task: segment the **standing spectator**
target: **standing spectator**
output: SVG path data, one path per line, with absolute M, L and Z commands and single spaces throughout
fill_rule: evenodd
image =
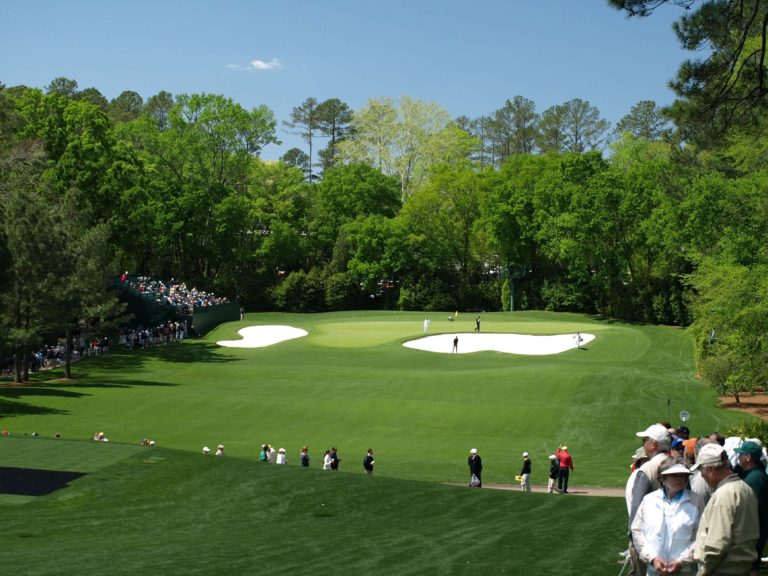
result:
M 637 449 L 632 458 L 633 462 L 631 468 L 631 473 L 627 481 L 625 491 L 625 496 L 628 514 L 631 514 L 632 504 L 632 496 L 634 484 L 639 469 L 648 459 L 643 446 Z
M 310 460 L 308 452 L 308 448 L 309 447 L 305 446 L 301 449 L 300 456 L 300 463 L 302 467 L 309 467 L 310 463 Z
M 369 448 L 366 454 L 363 459 L 363 467 L 367 475 L 371 475 L 373 471 L 375 462 L 372 448 Z
M 702 476 L 700 469 L 692 469 L 692 475 L 689 481 L 691 491 L 698 497 L 702 508 L 706 506 L 712 494 L 712 490 Z M 711 443 L 709 437 L 702 437 L 697 440 L 694 447 L 694 464 L 703 447 L 707 444 Z
M 660 488 L 659 472 L 661 467 L 667 460 L 671 442 L 671 436 L 667 427 L 661 424 L 653 424 L 643 431 L 637 432 L 636 436 L 642 438 L 644 451 L 649 459 L 638 470 L 632 489 L 631 500 L 628 504 L 630 510 L 629 519 L 630 555 L 632 560 L 634 573 L 638 576 L 646 576 L 646 564 L 638 555 L 636 548 L 632 540 L 631 526 L 638 509 L 646 495 Z
M 734 450 L 738 454 L 739 464 L 742 471 L 740 475 L 744 482 L 751 487 L 757 499 L 758 504 L 759 536 L 756 547 L 757 557 L 752 567 L 752 575 L 757 576 L 759 569 L 764 547 L 768 538 L 768 477 L 761 463 L 762 451 L 762 446 L 753 441 L 746 441 Z
M 264 446 L 263 444 L 259 453 L 259 462 L 268 462 L 269 460 L 269 446 L 265 443 Z
M 223 456 L 224 454 L 224 445 L 220 444 L 217 446 L 217 450 L 215 454 L 217 456 Z
M 555 488 L 555 484 L 559 476 L 559 460 L 555 454 L 551 454 L 549 457 L 550 463 L 549 477 L 547 491 L 549 493 L 554 493 Z
M 336 471 L 338 470 L 339 464 L 341 459 L 339 458 L 336 447 L 332 447 L 330 454 L 330 469 Z
M 323 470 L 331 470 L 331 455 L 330 450 L 326 450 L 324 454 L 323 461 Z
M 522 468 L 520 475 L 521 490 L 529 492 L 531 491 L 530 474 L 531 476 L 531 461 L 528 452 L 522 452 L 523 459 L 523 463 Z
M 286 456 L 286 452 L 285 448 L 280 448 L 278 451 L 277 455 L 276 464 L 283 464 L 283 465 L 287 463 Z
M 723 447 L 715 442 L 704 446 L 701 450 L 694 468 L 701 470 L 702 476 L 714 492 L 702 515 L 696 537 L 694 556 L 699 565 L 698 575 L 703 576 L 726 574 L 746 575 L 751 573 L 753 564 L 757 557 L 756 549 L 759 536 L 758 502 L 752 489 L 732 471 L 727 455 Z
M 271 445 L 268 445 L 268 462 L 272 463 L 276 463 L 277 459 L 277 456 L 275 448 Z
M 662 487 L 644 497 L 632 524 L 632 535 L 639 557 L 647 564 L 647 574 L 651 576 L 673 574 L 694 574 L 696 570 L 693 557 L 693 548 L 699 516 L 699 510 L 690 492 L 686 487 L 690 472 L 684 464 L 670 460 L 662 466 L 660 474 L 662 481 Z
M 458 345 L 459 339 L 457 335 L 456 335 L 453 341 L 453 344 L 452 353 L 457 353 L 458 351 Z
M 568 493 L 568 485 L 570 472 L 574 470 L 572 458 L 568 451 L 568 447 L 564 445 L 561 445 L 556 453 L 559 463 L 558 490 L 560 493 L 564 494 Z
M 476 448 L 471 448 L 468 460 L 468 466 L 471 474 L 470 481 L 470 487 L 482 487 L 482 461 Z
M 475 320 L 476 326 L 474 331 L 476 332 L 480 332 L 480 316 L 478 315 Z

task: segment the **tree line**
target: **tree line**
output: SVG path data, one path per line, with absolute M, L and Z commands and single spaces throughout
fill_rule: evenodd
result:
M 118 319 L 121 309 L 104 288 L 108 277 L 122 270 L 181 279 L 196 287 L 240 300 L 248 310 L 316 311 L 364 308 L 435 310 L 476 309 L 541 309 L 586 312 L 624 320 L 692 326 L 701 373 L 723 390 L 739 391 L 766 382 L 766 234 L 767 230 L 765 106 L 758 102 L 750 108 L 749 122 L 732 122 L 712 139 L 709 124 L 699 129 L 680 110 L 699 110 L 695 94 L 685 93 L 666 111 L 649 101 L 638 102 L 613 129 L 587 101 L 575 99 L 537 113 L 534 102 L 517 95 L 487 116 L 452 118 L 441 106 L 411 98 L 373 98 L 355 112 L 339 99 L 305 99 L 283 124 L 303 137 L 307 149 L 290 149 L 278 163 L 260 159 L 263 148 L 278 143 L 276 117 L 265 105 L 248 110 L 223 95 L 159 93 L 146 99 L 128 90 L 109 102 L 94 88 L 80 90 L 75 80 L 57 77 L 44 89 L 0 86 L 0 263 L 7 272 L 0 281 L 6 349 L 23 356 L 24 347 L 45 334 L 63 334 L 89 319 Z

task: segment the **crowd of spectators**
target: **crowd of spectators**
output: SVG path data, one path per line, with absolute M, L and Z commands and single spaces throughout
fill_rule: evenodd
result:
M 37 372 L 41 370 L 62 366 L 65 362 L 66 345 L 62 339 L 56 344 L 43 345 L 37 350 L 30 353 L 29 362 L 29 368 L 31 372 Z M 75 361 L 87 356 L 97 356 L 108 352 L 109 342 L 107 337 L 94 338 L 89 340 L 83 337 L 79 337 L 74 340 L 75 345 L 70 360 Z M 0 360 L 0 375 L 10 374 L 14 371 L 15 359 L 15 354 Z
M 144 295 L 154 297 L 155 301 L 176 307 L 182 315 L 191 315 L 195 309 L 230 303 L 226 297 L 218 297 L 213 294 L 193 288 L 188 288 L 184 282 L 179 283 L 172 279 L 167 283 L 159 279 L 148 276 L 130 277 L 126 271 L 121 276 L 121 281 L 132 289 Z
M 125 326 L 120 329 L 119 334 L 119 344 L 129 349 L 143 349 L 162 345 L 182 340 L 187 336 L 187 329 L 186 322 L 171 321 L 167 321 L 151 328 Z

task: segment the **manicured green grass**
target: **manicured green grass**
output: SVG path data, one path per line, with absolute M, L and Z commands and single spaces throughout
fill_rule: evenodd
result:
M 438 354 L 403 348 L 402 342 L 422 335 L 423 313 L 376 312 L 305 315 L 277 314 L 249 315 L 246 320 L 221 326 L 206 338 L 150 352 L 129 353 L 116 350 L 108 357 L 76 364 L 77 383 L 46 383 L 24 389 L 0 389 L 1 426 L 17 433 L 61 434 L 66 438 L 85 438 L 104 430 L 112 441 L 134 443 L 147 436 L 160 445 L 193 451 L 223 443 L 229 455 L 255 459 L 261 442 L 286 447 L 290 464 L 297 464 L 299 448 L 307 444 L 316 465 L 329 446 L 338 445 L 344 470 L 362 473 L 361 460 L 368 446 L 375 449 L 379 476 L 435 481 L 464 481 L 468 448 L 477 447 L 484 459 L 488 482 L 509 482 L 518 471 L 521 451 L 530 451 L 534 464 L 534 483 L 545 483 L 546 457 L 562 442 L 568 443 L 576 466 L 573 482 L 617 486 L 625 481 L 629 457 L 638 443 L 633 433 L 668 416 L 675 424 L 681 408 L 691 412 L 690 426 L 695 434 L 721 429 L 741 418 L 716 409 L 716 398 L 706 385 L 695 379 L 691 343 L 683 331 L 668 327 L 634 326 L 590 319 L 585 316 L 543 313 L 483 314 L 482 331 L 542 334 L 582 331 L 598 336 L 584 351 L 574 350 L 552 356 L 522 356 L 491 352 L 462 355 Z M 217 347 L 216 340 L 236 338 L 237 328 L 256 324 L 282 324 L 306 328 L 310 336 L 269 347 L 249 350 Z M 433 315 L 431 333 L 473 331 L 474 315 L 461 315 L 456 322 L 447 322 L 447 314 Z
M 520 469 L 522 450 L 532 453 L 534 484 L 546 484 L 547 454 L 566 441 L 576 463 L 571 483 L 621 487 L 627 478 L 630 455 L 640 443 L 634 433 L 661 419 L 676 423 L 679 410 L 688 410 L 693 435 L 727 428 L 745 416 L 719 411 L 714 393 L 694 376 L 692 343 L 682 329 L 628 325 L 575 315 L 546 313 L 482 314 L 482 331 L 539 334 L 590 332 L 598 337 L 587 348 L 550 356 L 523 356 L 489 352 L 462 355 L 438 354 L 403 348 L 402 342 L 422 336 L 423 313 L 360 312 L 309 315 L 251 314 L 243 321 L 221 326 L 206 338 L 144 352 L 119 351 L 74 365 L 76 382 L 54 381 L 61 374 L 45 372 L 29 387 L 0 388 L 0 427 L 12 434 L 0 440 L 0 466 L 23 466 L 90 473 L 49 497 L 0 497 L 4 535 L 0 565 L 11 574 L 314 574 L 331 571 L 341 574 L 619 574 L 618 552 L 624 549 L 625 509 L 622 499 L 525 494 L 447 486 L 447 482 L 467 482 L 466 456 L 476 446 L 485 460 L 484 483 L 511 483 Z M 271 323 L 306 328 L 307 337 L 260 349 L 218 348 L 215 341 L 235 339 L 238 328 Z M 447 314 L 432 314 L 431 334 L 472 332 L 474 314 L 448 323 Z M 255 462 L 260 443 L 288 449 L 289 466 L 279 467 Z M 341 473 L 320 471 L 322 450 L 336 444 L 342 458 Z M 361 461 L 367 447 L 375 448 L 376 470 L 372 478 L 363 475 Z M 297 466 L 300 446 L 308 444 L 313 461 L 309 471 Z M 227 457 L 202 456 L 201 447 L 225 444 Z M 87 441 L 98 430 L 107 433 L 109 444 Z M 155 439 L 157 448 L 138 447 L 140 438 Z M 57 432 L 64 440 L 48 440 Z
M 143 448 L 140 452 L 82 478 L 68 488 L 25 505 L 2 507 L 3 544 L 0 548 L 2 573 L 62 576 L 89 574 L 140 575 L 322 574 L 451 575 L 500 574 L 617 574 L 622 526 L 605 520 L 621 516 L 624 503 L 618 499 L 504 492 L 436 484 L 271 465 L 160 448 Z M 38 439 L 0 439 L 0 456 L 5 457 L 9 451 L 24 451 Z M 72 449 L 63 440 L 56 445 L 64 452 L 80 451 L 83 444 Z

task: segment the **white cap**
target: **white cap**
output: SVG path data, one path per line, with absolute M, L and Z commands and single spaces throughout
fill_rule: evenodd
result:
M 636 436 L 643 438 L 647 437 L 657 442 L 661 442 L 666 440 L 670 440 L 671 436 L 667 428 L 659 424 L 653 424 L 643 431 L 636 433 Z
M 718 464 L 727 459 L 724 448 L 717 443 L 710 443 L 703 446 L 699 452 L 697 457 L 696 464 L 691 468 L 692 472 L 704 465 L 709 465 Z
M 681 463 L 677 463 L 660 473 L 663 475 L 668 475 L 683 474 L 687 475 L 692 474 L 688 467 Z
M 210 452 L 210 448 L 206 446 L 202 448 L 202 452 L 205 454 L 206 454 Z
M 476 448 L 472 448 L 470 451 L 470 454 L 477 454 L 477 450 Z
M 528 457 L 529 453 L 528 455 L 528 452 L 523 452 L 522 455 L 524 457 Z

